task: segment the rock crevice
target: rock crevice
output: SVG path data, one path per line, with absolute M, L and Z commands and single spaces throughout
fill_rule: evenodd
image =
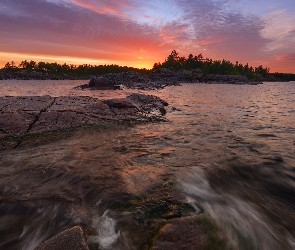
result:
M 165 120 L 164 116 L 166 112 L 165 108 L 168 104 L 163 100 L 155 96 L 149 96 L 141 94 L 132 94 L 124 98 L 117 98 L 103 101 L 86 96 L 64 96 L 60 97 L 42 96 L 8 97 L 0 97 L 0 133 L 1 138 L 0 149 L 10 148 L 14 148 L 18 147 L 26 136 L 33 134 L 78 127 L 98 124 L 106 122 L 128 122 L 132 121 L 136 122 L 159 121 Z

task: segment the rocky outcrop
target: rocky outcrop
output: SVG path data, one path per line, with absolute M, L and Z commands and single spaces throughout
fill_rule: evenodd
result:
M 11 79 L 24 80 L 54 80 L 73 79 L 77 79 L 72 77 L 67 77 L 67 75 L 58 76 L 54 74 L 50 74 L 46 72 L 40 72 L 32 70 L 23 69 L 11 71 L 6 70 L 2 69 L 0 75 L 0 80 L 7 80 Z
M 251 80 L 246 77 L 247 76 L 235 75 L 212 75 L 204 77 L 203 77 L 199 80 L 202 82 L 210 84 L 233 84 L 244 85 L 242 84 L 253 85 L 262 84 L 262 82 L 261 81 Z
M 78 86 L 78 88 L 103 89 L 119 89 L 123 87 L 127 88 L 136 89 L 148 90 L 159 89 L 163 88 L 167 86 L 178 85 L 185 78 L 179 77 L 179 74 L 176 74 L 168 70 L 169 71 L 165 73 L 161 72 L 154 72 L 151 74 L 145 74 L 134 72 L 112 73 L 97 77 L 91 79 L 88 84 Z M 105 85 L 109 86 L 109 88 L 104 88 Z
M 220 83 L 239 84 L 251 84 L 253 85 L 262 83 L 262 81 L 282 81 L 272 76 L 263 77 L 259 75 L 256 75 L 257 80 L 249 80 L 246 76 L 236 75 L 204 75 L 201 69 L 173 71 L 166 68 L 159 68 L 157 69 L 145 74 L 131 71 L 118 73 L 111 73 L 99 76 L 89 75 L 85 75 L 82 77 L 77 77 L 66 74 L 54 75 L 56 74 L 50 74 L 46 72 L 40 72 L 32 70 L 22 69 L 15 71 L 0 70 L 0 80 L 10 79 L 29 80 L 53 80 L 76 79 L 91 79 L 88 84 L 84 84 L 76 88 L 87 88 L 99 90 L 109 90 L 126 88 L 148 90 L 161 89 L 167 86 L 180 85 L 178 84 L 187 82 L 196 83 L 214 83 L 216 84 Z
M 160 89 L 169 86 L 180 85 L 180 83 L 187 83 L 185 82 L 198 83 L 233 84 L 249 84 L 254 85 L 263 83 L 260 81 L 249 80 L 246 76 L 236 75 L 214 75 L 204 76 L 200 69 L 192 70 L 172 71 L 168 69 L 164 68 L 160 68 L 153 71 L 149 74 L 143 74 L 135 72 L 131 72 L 113 73 L 97 77 L 91 79 L 89 83 L 84 85 L 78 86 L 78 88 L 103 89 L 121 89 L 123 85 L 126 88 L 147 90 Z
M 89 83 L 88 86 L 89 88 L 96 89 L 102 89 L 100 90 L 109 89 L 114 89 L 115 87 L 114 83 L 111 80 L 103 78 L 104 77 L 95 77 L 97 78 L 92 78 Z
M 132 94 L 124 98 L 105 100 L 102 101 L 95 98 L 84 96 L 66 96 L 62 97 L 40 96 L 12 97 L 0 97 L 0 139 L 1 137 L 0 149 L 13 148 L 19 144 L 24 136 L 36 133 L 63 129 L 74 128 L 82 126 L 93 125 L 106 122 L 140 122 L 165 120 L 164 116 L 166 112 L 165 108 L 168 104 L 163 100 L 155 96 L 150 96 L 139 94 Z
M 152 112 L 158 115 L 165 115 L 166 113 L 165 106 L 168 106 L 168 103 L 158 97 L 149 95 L 137 94 L 131 94 L 131 95 L 127 97 L 134 102 L 139 108 L 140 106 L 141 111 L 150 113 Z
M 88 246 L 86 242 L 86 238 L 82 229 L 80 226 L 76 226 L 72 228 L 65 230 L 61 232 L 55 236 L 44 242 L 34 249 L 35 250 L 89 250 Z

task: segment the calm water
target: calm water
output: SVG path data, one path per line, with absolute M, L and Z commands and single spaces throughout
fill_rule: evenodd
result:
M 168 101 L 167 116 L 168 122 L 130 127 L 99 128 L 79 132 L 72 138 L 41 146 L 0 152 L 0 188 L 1 192 L 0 217 L 0 248 L 11 249 L 31 249 L 50 236 L 64 228 L 77 224 L 92 228 L 88 239 L 99 243 L 101 249 L 114 249 L 113 242 L 121 240 L 123 233 L 116 226 L 116 220 L 108 216 L 107 208 L 125 196 L 132 194 L 139 194 L 149 186 L 167 178 L 176 182 L 189 200 L 205 210 L 212 217 L 227 236 L 233 249 L 295 249 L 295 83 L 266 83 L 258 86 L 187 84 L 175 87 L 169 87 L 159 91 L 141 92 L 156 95 Z M 10 95 L 86 95 L 103 99 L 115 97 L 123 97 L 135 91 L 130 90 L 118 91 L 93 91 L 72 89 L 76 86 L 87 82 L 84 81 L 0 81 L 1 96 Z M 123 245 L 126 250 L 131 248 L 130 243 Z

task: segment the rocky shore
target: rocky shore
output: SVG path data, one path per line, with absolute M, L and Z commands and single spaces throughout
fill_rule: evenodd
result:
M 77 127 L 95 125 L 110 122 L 112 123 L 121 122 L 133 123 L 151 121 L 160 121 L 165 120 L 164 116 L 166 112 L 165 107 L 169 104 L 161 99 L 155 96 L 144 95 L 140 94 L 131 94 L 125 98 L 105 100 L 103 101 L 94 98 L 83 96 L 66 96 L 58 97 L 44 96 L 16 97 L 12 96 L 8 97 L 0 97 L 0 139 L 1 137 L 0 149 L 7 149 L 14 148 L 30 140 L 29 137 L 36 134 L 47 133 L 51 131 L 57 131 L 73 129 Z
M 245 85 L 243 84 L 253 85 L 262 84 L 262 81 L 255 81 L 251 80 L 244 76 L 236 75 L 217 75 L 203 76 L 202 71 L 190 71 L 184 70 L 180 72 L 176 72 L 166 69 L 162 68 L 161 70 L 154 71 L 148 75 L 134 72 L 113 73 L 95 77 L 90 80 L 88 84 L 86 84 L 76 87 L 81 89 L 87 88 L 95 90 L 116 89 L 125 89 L 123 88 L 135 89 L 148 90 L 161 89 L 167 86 L 173 86 L 188 82 L 193 83 L 221 84 L 234 84 Z
M 4 69 L 0 70 L 0 80 L 8 80 L 12 79 L 19 80 L 82 80 L 89 79 L 89 77 L 82 76 L 82 77 L 73 76 L 65 74 L 60 75 L 44 72 L 40 72 L 33 70 L 22 69 L 14 71 L 8 71 Z
M 262 84 L 262 81 L 274 81 L 279 79 L 269 77 L 266 79 L 261 78 L 254 80 L 249 79 L 245 76 L 237 75 L 204 75 L 200 69 L 190 70 L 172 71 L 166 68 L 160 68 L 145 74 L 132 71 L 117 73 L 111 73 L 97 76 L 91 75 L 80 77 L 76 77 L 65 75 L 60 76 L 52 74 L 38 72 L 36 71 L 20 70 L 13 73 L 0 73 L 0 80 L 16 79 L 17 80 L 71 80 L 80 79 L 86 80 L 90 79 L 89 83 L 77 87 L 82 89 L 86 88 L 95 89 L 119 89 L 123 88 L 147 90 L 160 89 L 169 86 L 179 85 L 186 82 L 195 83 L 220 84 L 248 84 L 253 85 Z
M 149 186 L 136 196 L 129 194 L 127 199 L 121 197 L 120 193 L 112 196 L 111 200 L 117 197 L 109 212 L 116 221 L 121 231 L 129 235 L 121 236 L 120 240 L 112 239 L 106 242 L 100 240 L 98 245 L 96 232 L 92 231 L 92 227 L 84 223 L 69 227 L 48 238 L 35 248 L 35 250 L 64 250 L 99 249 L 105 244 L 105 249 L 124 249 L 128 249 L 128 244 L 132 244 L 134 249 L 151 249 L 155 250 L 168 249 L 205 249 L 221 245 L 215 231 L 208 227 L 208 222 L 203 214 L 198 215 L 200 211 L 196 212 L 195 208 L 187 202 L 183 193 L 179 191 L 173 180 L 163 175 L 163 179 L 154 179 L 155 184 Z M 54 141 L 68 135 L 78 127 L 110 123 L 115 125 L 125 122 L 129 123 L 163 121 L 168 103 L 155 96 L 139 94 L 131 94 L 125 98 L 104 100 L 102 101 L 94 98 L 83 96 L 73 97 L 69 96 L 55 97 L 48 96 L 0 97 L 0 135 L 1 141 L 0 150 L 4 150 L 46 143 L 50 138 Z M 103 178 L 108 175 L 115 176 L 112 164 L 105 162 L 106 167 L 99 175 Z M 10 226 L 5 222 L 13 215 L 5 215 L 0 218 L 4 232 Z M 104 190 L 104 186 L 110 184 L 108 180 L 95 183 Z M 108 217 L 101 215 L 100 222 L 104 220 L 109 224 Z M 42 180 L 48 175 L 44 170 L 42 174 Z M 132 243 L 125 240 L 132 237 Z M 27 172 L 31 176 L 34 172 Z M 143 182 L 139 186 L 146 186 Z M 105 196 L 109 197 L 107 191 Z M 110 161 L 110 157 L 106 161 Z
M 247 85 L 255 85 L 262 84 L 262 81 L 256 80 L 251 80 L 246 77 L 247 76 L 235 75 L 213 75 L 211 76 L 203 77 L 199 80 L 202 82 L 210 84 L 228 84 Z
M 83 89 L 85 88 L 96 89 L 120 89 L 125 88 L 146 90 L 161 89 L 167 86 L 171 86 L 180 85 L 181 82 L 185 81 L 185 78 L 180 74 L 175 74 L 172 72 L 168 71 L 164 73 L 152 73 L 148 75 L 134 72 L 113 73 L 95 77 L 90 80 L 88 84 L 77 86 Z

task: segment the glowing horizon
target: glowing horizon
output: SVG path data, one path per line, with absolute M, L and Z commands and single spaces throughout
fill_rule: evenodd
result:
M 110 61 L 104 60 L 100 60 L 89 58 L 83 58 L 71 57 L 59 56 L 37 55 L 31 55 L 23 53 L 24 54 L 12 53 L 6 53 L 0 52 L 0 68 L 3 68 L 7 62 L 9 62 L 14 61 L 17 67 L 23 60 L 31 61 L 32 60 L 38 63 L 39 62 L 55 63 L 63 64 L 65 63 L 69 65 L 72 64 L 76 66 L 83 65 L 83 64 L 98 65 L 108 65 L 115 64 L 121 66 L 125 66 L 137 68 L 142 68 L 151 69 L 153 65 L 145 64 L 145 62 L 132 62 L 116 61 L 116 63 Z M 137 67 L 137 65 L 141 65 L 143 67 Z M 11 58 L 15 58 L 15 60 L 10 60 Z M 127 65 L 127 63 L 131 63 L 131 65 Z M 9 60 L 5 60 L 6 57 Z
M 234 63 L 238 61 L 243 64 L 249 63 L 253 68 L 261 65 L 270 68 L 270 72 L 295 73 L 295 54 L 293 50 L 295 43 L 295 18 L 293 14 L 295 10 L 295 4 L 287 0 L 262 0 L 257 2 L 226 0 L 197 0 L 193 1 L 175 0 L 152 1 L 142 0 L 39 0 L 3 0 L 0 7 L 0 68 L 4 67 L 5 63 L 14 61 L 18 64 L 23 60 L 28 60 L 75 64 L 90 64 L 94 65 L 107 64 L 113 64 L 138 68 L 152 68 L 154 63 L 163 62 L 173 49 L 186 58 L 191 52 L 194 56 L 202 53 L 204 57 L 216 60 L 226 59 Z

